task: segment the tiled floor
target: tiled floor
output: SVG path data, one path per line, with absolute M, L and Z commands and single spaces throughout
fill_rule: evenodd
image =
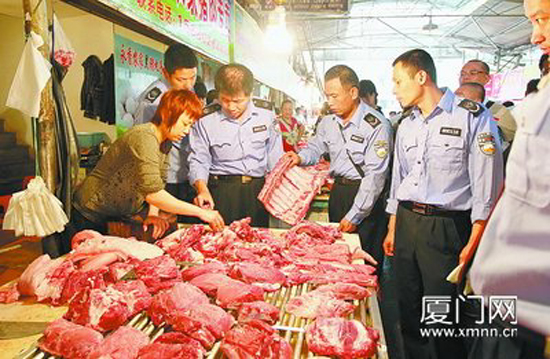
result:
M 22 237 L 13 242 L 0 246 L 0 286 L 18 278 L 28 265 L 35 259 L 42 254 L 41 238 L 33 237 Z

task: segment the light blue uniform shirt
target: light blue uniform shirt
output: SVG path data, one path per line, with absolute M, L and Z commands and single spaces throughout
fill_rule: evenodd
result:
M 540 89 L 538 93 L 529 95 L 513 112 L 517 125 L 517 130 L 508 160 L 505 189 L 487 225 L 470 271 L 471 284 L 475 294 L 486 296 L 517 296 L 517 319 L 519 324 L 546 336 L 550 336 L 550 96 L 550 75 L 541 80 L 541 84 L 547 81 L 549 85 Z
M 160 102 L 161 96 L 171 88 L 169 84 L 164 78 L 155 81 L 146 88 L 138 98 L 138 106 L 134 118 L 134 125 L 146 123 L 151 121 Z M 173 184 L 178 183 L 183 183 L 188 181 L 188 173 L 189 171 L 188 158 L 190 151 L 188 135 L 178 143 L 174 142 L 168 156 L 169 160 L 169 166 L 167 172 L 167 183 Z
M 315 136 L 310 139 L 307 147 L 299 152 L 302 165 L 315 165 L 319 160 L 321 155 L 327 151 L 330 155 L 330 172 L 333 177 L 338 176 L 353 180 L 362 180 L 351 209 L 350 209 L 344 218 L 356 225 L 360 224 L 370 213 L 383 189 L 385 181 L 389 171 L 392 145 L 392 129 L 390 123 L 378 112 L 366 104 L 361 102 L 350 121 L 344 127 L 343 120 L 335 115 L 326 116 L 320 121 Z M 348 156 L 348 151 L 354 162 L 362 168 L 365 175 L 363 179 Z
M 486 220 L 494 203 L 502 184 L 503 176 L 503 166 L 501 146 L 497 138 L 497 129 L 490 112 L 477 103 L 456 97 L 449 89 L 444 89 L 444 94 L 437 106 L 428 117 L 424 118 L 418 108 L 414 108 L 410 116 L 403 120 L 397 132 L 390 196 L 388 201 L 387 212 L 395 215 L 399 201 L 411 201 L 433 205 L 448 210 L 471 210 L 471 221 Z M 471 106 L 471 111 L 458 105 Z
M 254 105 L 255 100 L 251 100 L 240 121 L 227 117 L 221 110 L 221 106 L 217 104 L 210 105 L 205 111 L 214 109 L 215 111 L 203 117 L 193 125 L 190 136 L 191 152 L 189 158 L 190 169 L 189 176 L 190 183 L 194 184 L 198 179 L 207 182 L 209 175 L 244 175 L 254 177 L 264 177 L 276 164 L 283 153 L 281 134 L 277 131 L 277 123 L 273 111 Z

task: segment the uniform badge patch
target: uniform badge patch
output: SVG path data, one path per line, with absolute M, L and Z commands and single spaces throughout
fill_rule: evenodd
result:
M 365 121 L 374 128 L 376 128 L 381 122 L 377 117 L 372 114 L 368 113 L 364 118 Z
M 458 128 L 442 127 L 440 130 L 440 134 L 445 135 L 447 135 L 459 137 L 461 136 L 461 130 L 462 129 Z
M 265 125 L 260 125 L 262 126 L 257 126 L 253 127 L 253 133 L 255 133 L 267 131 L 267 126 Z
M 352 135 L 351 137 L 351 141 L 357 142 L 358 143 L 362 143 L 360 144 L 364 143 L 364 137 L 361 137 L 356 135 Z
M 145 99 L 147 101 L 151 103 L 154 103 L 156 99 L 160 96 L 162 92 L 161 91 L 158 87 L 155 87 L 152 89 L 146 94 Z
M 496 148 L 495 139 L 492 133 L 480 133 L 477 137 L 479 147 L 482 153 L 489 156 L 493 156 L 496 152 Z
M 383 140 L 379 140 L 374 143 L 374 149 L 376 154 L 379 158 L 383 159 L 388 155 L 389 151 L 389 146 L 387 141 Z
M 464 108 L 470 112 L 475 116 L 477 116 L 483 112 L 483 110 L 482 106 L 478 103 L 470 100 L 464 99 L 457 105 L 460 107 Z

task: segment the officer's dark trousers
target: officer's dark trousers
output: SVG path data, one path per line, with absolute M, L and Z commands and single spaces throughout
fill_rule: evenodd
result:
M 458 258 L 461 250 L 468 241 L 471 230 L 470 212 L 449 212 L 449 215 L 424 215 L 412 211 L 400 204 L 397 211 L 394 254 L 394 262 L 400 314 L 400 319 L 406 354 L 408 358 L 420 359 L 431 358 L 430 353 L 435 353 L 437 359 L 457 358 L 464 359 L 467 355 L 466 349 L 462 340 L 448 337 L 423 337 L 420 332 L 420 328 L 450 328 L 457 327 L 454 313 L 456 293 L 456 286 L 446 281 L 446 277 L 458 264 Z M 450 299 L 450 312 L 446 319 L 452 325 L 421 323 L 423 296 L 443 296 Z
M 474 343 L 469 355 L 468 359 L 544 359 L 546 339 L 543 335 L 521 326 L 511 326 L 498 320 L 496 320 L 488 326 L 492 329 L 497 329 L 501 336 L 488 336 L 478 337 L 474 339 Z M 485 319 L 489 317 L 488 309 L 486 311 Z M 515 329 L 515 333 L 510 331 Z
M 364 219 L 358 227 L 358 232 L 361 242 L 362 249 L 372 255 L 381 267 L 383 259 L 383 253 L 382 244 L 387 231 L 388 217 L 385 213 L 383 199 L 379 198 L 369 216 Z M 336 181 L 331 191 L 329 202 L 329 221 L 339 223 L 345 216 L 351 208 L 358 190 L 360 182 L 345 184 Z
M 196 196 L 196 190 L 192 187 L 188 181 L 184 182 L 178 183 L 167 183 L 165 186 L 166 191 L 175 197 L 179 199 L 189 203 L 193 203 L 193 201 Z M 183 223 L 202 223 L 198 218 L 194 217 L 178 215 L 178 222 Z
M 242 176 L 217 176 L 218 180 L 211 176 L 209 180 L 208 186 L 215 203 L 215 209 L 218 210 L 224 219 L 226 225 L 233 221 L 248 217 L 252 217 L 252 225 L 258 227 L 269 227 L 269 215 L 262 203 L 256 198 L 264 185 L 264 178 L 253 178 L 249 183 L 243 183 Z

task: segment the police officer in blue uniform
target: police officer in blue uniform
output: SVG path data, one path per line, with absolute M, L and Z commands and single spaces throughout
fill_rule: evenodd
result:
M 499 329 L 500 337 L 477 337 L 469 358 L 474 359 L 550 358 L 550 158 L 548 154 L 550 150 L 550 73 L 539 81 L 538 93 L 529 95 L 514 110 L 514 117 L 517 122 L 517 130 L 508 163 L 504 191 L 487 225 L 470 271 L 471 285 L 475 295 L 483 296 L 487 307 L 495 296 L 517 296 L 517 301 L 508 302 L 511 310 L 500 315 L 491 323 L 494 329 Z M 550 0 L 524 0 L 525 13 L 534 27 L 531 42 L 540 47 L 548 56 L 550 49 Z
M 417 49 L 406 52 L 398 57 L 393 64 L 394 93 L 404 109 L 412 106 L 411 114 L 403 120 L 397 132 L 390 195 L 386 209 L 391 216 L 384 248 L 387 255 L 393 255 L 405 352 L 409 358 L 429 358 L 431 350 L 435 352 L 436 358 L 465 358 L 466 349 L 461 339 L 443 336 L 429 338 L 420 334 L 420 327 L 428 327 L 428 323 L 421 323 L 422 313 L 427 313 L 423 296 L 442 296 L 450 300 L 445 320 L 456 326 L 454 307 L 456 286 L 446 281 L 446 277 L 458 264 L 460 257 L 467 253 L 485 224 L 502 182 L 502 156 L 500 144 L 495 138 L 497 130 L 490 112 L 476 102 L 458 98 L 448 89 L 439 89 L 436 84 L 436 72 L 433 60 L 427 52 Z
M 216 208 L 228 223 L 235 220 L 250 216 L 254 226 L 265 227 L 269 226 L 269 215 L 257 197 L 263 186 L 266 173 L 274 167 L 283 153 L 282 141 L 271 102 L 251 98 L 254 81 L 253 75 L 249 69 L 239 64 L 229 64 L 221 67 L 215 75 L 215 87 L 218 92 L 218 102 L 206 107 L 203 116 L 194 126 L 190 135 L 191 152 L 190 157 L 190 181 L 197 190 L 196 204 L 204 208 Z
M 384 238 L 387 224 L 383 201 L 379 200 L 388 176 L 392 144 L 392 131 L 390 123 L 378 112 L 359 99 L 359 81 L 355 71 L 344 65 L 337 65 L 328 70 L 325 76 L 325 90 L 331 114 L 321 119 L 314 137 L 308 142 L 308 146 L 297 154 L 290 152 L 286 155 L 293 158 L 295 164 L 312 165 L 318 162 L 323 153 L 328 152 L 331 160 L 330 165 L 331 174 L 336 180 L 331 192 L 329 202 L 329 217 L 331 222 L 339 222 L 341 230 L 345 232 L 359 232 L 363 249 L 370 253 L 380 264 L 382 257 L 382 242 Z
M 134 125 L 136 125 L 148 122 L 152 119 L 162 96 L 166 92 L 171 89 L 180 89 L 193 91 L 197 75 L 198 60 L 193 51 L 185 45 L 177 43 L 169 46 L 164 55 L 164 59 L 163 78 L 157 80 L 150 84 L 138 98 L 138 106 L 134 118 Z M 188 158 L 190 150 L 189 145 L 189 136 L 185 136 L 179 143 L 173 143 L 169 155 L 169 167 L 167 173 L 166 189 L 169 193 L 178 198 L 187 202 L 192 202 L 195 196 L 195 191 L 189 183 L 188 176 L 189 169 Z M 189 221 L 194 223 L 194 219 L 190 217 L 180 217 L 181 221 L 185 222 Z

